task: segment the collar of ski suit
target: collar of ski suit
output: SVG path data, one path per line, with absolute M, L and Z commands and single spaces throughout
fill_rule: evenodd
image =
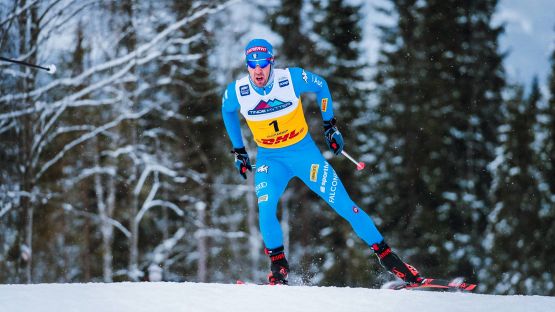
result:
M 249 74 L 249 80 L 250 84 L 255 91 L 259 94 L 262 95 L 266 95 L 270 93 L 273 87 L 274 81 L 274 73 L 273 66 L 272 66 L 268 80 L 268 81 L 265 86 L 261 87 L 259 87 L 254 83 Z

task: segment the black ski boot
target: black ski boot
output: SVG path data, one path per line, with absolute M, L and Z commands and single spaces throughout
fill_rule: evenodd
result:
M 381 265 L 396 276 L 403 280 L 408 284 L 420 284 L 423 280 L 418 271 L 412 266 L 403 262 L 391 249 L 384 241 L 380 243 L 372 245 L 372 248 L 376 254 L 378 258 Z
M 271 271 L 268 275 L 269 285 L 288 285 L 287 277 L 289 272 L 289 266 L 285 256 L 284 250 L 283 246 L 273 249 L 265 249 L 266 254 L 269 255 L 271 262 Z

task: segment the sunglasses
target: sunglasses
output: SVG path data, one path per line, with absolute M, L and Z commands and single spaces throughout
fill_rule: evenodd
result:
M 260 66 L 260 68 L 264 68 L 273 63 L 273 59 L 271 58 L 267 58 L 269 59 L 255 60 L 248 60 L 247 63 L 248 67 L 249 67 L 255 70 L 256 66 Z

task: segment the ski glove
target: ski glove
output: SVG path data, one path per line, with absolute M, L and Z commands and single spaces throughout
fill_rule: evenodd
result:
M 250 163 L 250 159 L 244 147 L 240 148 L 236 148 L 235 147 L 233 151 L 231 151 L 235 156 L 235 165 L 237 169 L 243 178 L 246 179 L 246 171 L 248 170 L 252 172 L 252 167 Z
M 329 147 L 335 155 L 339 155 L 343 151 L 344 143 L 341 133 L 338 130 L 336 126 L 336 120 L 337 119 L 333 118 L 328 121 L 324 121 L 324 135 L 327 143 Z

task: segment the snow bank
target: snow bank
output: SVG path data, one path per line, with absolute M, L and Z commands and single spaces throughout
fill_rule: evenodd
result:
M 0 285 L 0 311 L 5 312 L 31 311 L 50 312 L 70 311 L 89 312 L 125 311 L 166 312 L 185 311 L 190 312 L 275 311 L 332 312 L 374 311 L 379 312 L 402 311 L 449 312 L 466 311 L 509 312 L 513 311 L 540 312 L 555 311 L 555 297 L 531 296 L 501 296 L 461 293 L 444 293 L 424 291 L 401 291 L 355 288 L 288 286 L 270 286 L 192 283 L 114 283 L 110 284 L 93 283 L 89 284 L 47 284 L 25 285 Z

